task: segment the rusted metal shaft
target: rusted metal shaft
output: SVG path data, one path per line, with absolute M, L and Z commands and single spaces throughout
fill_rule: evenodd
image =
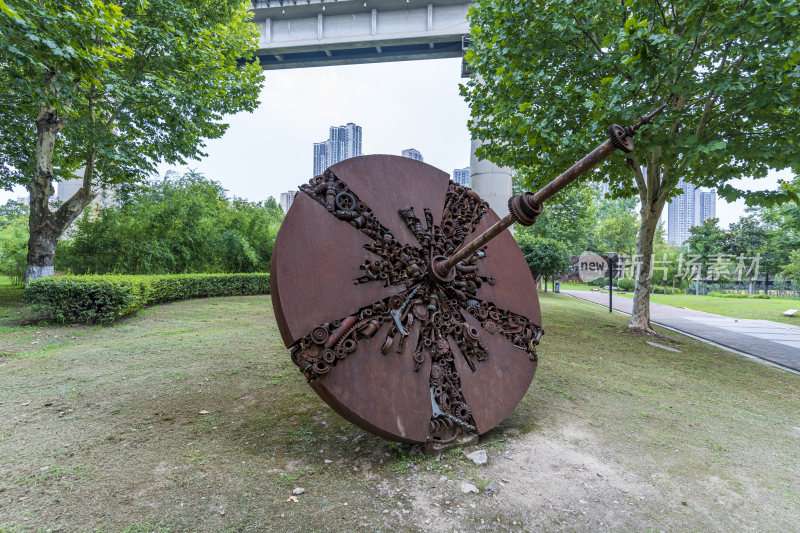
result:
M 469 257 L 491 240 L 516 222 L 529 226 L 535 222 L 536 218 L 542 211 L 542 204 L 576 179 L 607 158 L 618 149 L 629 154 L 635 149 L 631 139 L 642 125 L 650 123 L 667 106 L 666 102 L 649 114 L 641 118 L 637 124 L 625 128 L 615 124 L 608 128 L 609 138 L 587 155 L 536 193 L 527 192 L 513 197 L 509 200 L 509 214 L 479 235 L 472 241 L 455 252 L 449 258 L 432 261 L 433 273 L 441 279 L 445 279 L 456 264 Z
M 590 153 L 548 184 L 534 194 L 530 200 L 534 205 L 538 205 L 549 199 L 576 179 L 601 162 L 617 150 L 617 149 L 610 138 L 597 147 Z

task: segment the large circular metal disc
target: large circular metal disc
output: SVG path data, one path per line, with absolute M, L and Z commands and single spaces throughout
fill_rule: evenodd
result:
M 278 233 L 272 256 L 271 285 L 275 314 L 283 340 L 292 351 L 292 358 L 317 393 L 344 418 L 372 433 L 402 442 L 447 442 L 463 434 L 487 432 L 510 414 L 527 391 L 536 369 L 536 345 L 542 332 L 537 292 L 531 273 L 511 234 L 506 231 L 459 265 L 445 280 L 433 274 L 429 266 L 434 256 L 448 255 L 499 219 L 474 192 L 450 181 L 447 174 L 427 164 L 404 157 L 377 155 L 349 159 L 337 164 L 301 188 Z

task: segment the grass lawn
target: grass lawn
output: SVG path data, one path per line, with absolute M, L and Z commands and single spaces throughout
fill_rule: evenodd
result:
M 0 531 L 316 531 L 723 530 L 791 531 L 800 523 L 800 377 L 681 337 L 677 353 L 649 346 L 645 339 L 626 335 L 626 318 L 564 295 L 542 295 L 545 334 L 536 378 L 519 408 L 499 427 L 483 437 L 478 447 L 488 450 L 489 464 L 477 468 L 457 449 L 438 457 L 410 456 L 408 450 L 362 432 L 341 419 L 312 393 L 280 342 L 268 296 L 200 299 L 153 307 L 112 327 L 26 325 L 30 312 L 6 290 L 0 304 Z M 461 493 L 460 481 L 497 488 L 497 496 Z M 286 501 L 297 486 L 307 489 L 297 502 Z
M 710 296 L 655 294 L 651 294 L 651 301 L 664 304 L 723 315 L 736 318 L 772 320 L 800 326 L 800 316 L 788 317 L 781 314 L 787 309 L 800 309 L 800 298 L 783 298 L 773 297 L 769 299 L 735 298 L 727 298 Z M 632 293 L 623 295 L 632 299 Z
M 736 318 L 772 320 L 800 326 L 800 315 L 793 317 L 783 316 L 783 312 L 789 309 L 800 309 L 800 299 L 772 297 L 768 299 L 738 298 L 726 298 L 710 296 L 701 296 L 682 294 L 651 294 L 651 301 L 664 304 L 723 315 Z M 581 283 L 561 283 L 561 290 L 584 290 L 588 291 L 597 288 Z M 624 297 L 633 298 L 633 292 L 619 294 Z

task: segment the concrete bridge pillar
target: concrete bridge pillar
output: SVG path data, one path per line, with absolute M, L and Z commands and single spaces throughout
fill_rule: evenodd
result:
M 487 160 L 480 159 L 474 154 L 483 141 L 472 139 L 471 144 L 470 169 L 470 186 L 480 197 L 484 199 L 501 219 L 508 214 L 508 201 L 512 194 L 512 178 L 513 170 L 509 167 L 501 167 Z

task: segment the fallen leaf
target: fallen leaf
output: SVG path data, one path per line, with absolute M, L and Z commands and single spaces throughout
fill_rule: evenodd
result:
M 35 345 L 38 344 L 38 341 L 34 341 L 30 342 L 31 345 Z
M 206 410 L 202 410 L 198 412 L 200 413 L 198 414 L 203 415 L 210 414 L 210 412 Z
M 299 500 L 298 500 L 297 496 L 291 496 L 285 501 L 288 502 L 298 503 Z
M 29 401 L 27 401 L 23 403 L 22 402 L 21 406 L 26 406 L 30 405 L 31 402 Z
M 509 483 L 510 482 L 509 480 L 505 478 L 501 478 L 501 481 L 505 483 Z
M 18 502 L 21 502 L 27 499 L 27 496 L 21 496 L 18 498 Z
M 225 512 L 223 509 L 219 509 L 218 512 L 221 516 L 225 516 L 226 513 Z

